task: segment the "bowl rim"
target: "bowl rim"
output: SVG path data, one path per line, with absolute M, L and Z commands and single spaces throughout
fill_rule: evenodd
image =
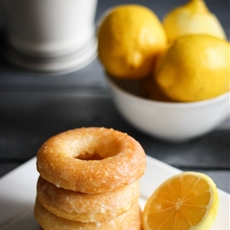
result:
M 112 78 L 109 74 L 105 73 L 106 78 L 110 86 L 118 91 L 124 95 L 130 98 L 140 101 L 140 102 L 154 105 L 162 107 L 182 108 L 193 107 L 200 107 L 209 105 L 217 103 L 224 100 L 228 98 L 230 103 L 230 91 L 220 95 L 213 98 L 203 100 L 199 101 L 191 102 L 166 102 L 158 101 L 142 97 L 131 93 L 125 90 L 114 82 L 111 78 Z M 230 108 L 230 104 L 229 105 Z

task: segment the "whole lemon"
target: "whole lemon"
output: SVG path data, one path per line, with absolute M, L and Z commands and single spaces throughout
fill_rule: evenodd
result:
M 169 42 L 170 44 L 177 38 L 183 35 L 200 33 L 201 34 L 208 34 L 222 39 L 226 39 L 225 33 L 218 19 L 215 15 L 210 12 L 203 0 L 191 0 L 186 4 L 181 6 L 174 9 L 167 14 L 163 20 L 163 25 L 165 29 Z
M 177 39 L 161 57 L 155 71 L 154 78 L 157 84 L 167 97 L 168 97 L 175 101 L 186 102 L 198 101 L 215 97 L 229 91 L 230 87 L 230 46 L 229 42 L 209 35 L 197 35 L 186 35 Z
M 166 46 L 167 41 L 165 32 L 161 23 L 152 10 L 140 5 L 133 5 L 129 4 L 127 5 L 121 5 L 113 8 L 107 12 L 101 20 L 98 30 L 98 56 L 106 71 L 114 77 L 132 79 L 142 78 L 152 74 L 153 65 L 157 54 Z

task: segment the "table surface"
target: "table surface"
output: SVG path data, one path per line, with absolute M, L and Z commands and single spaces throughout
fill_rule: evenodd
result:
M 20 69 L 8 63 L 1 51 L 0 56 L 0 176 L 4 175 L 8 172 L 25 162 L 36 155 L 38 149 L 46 139 L 60 132 L 71 129 L 80 127 L 99 126 L 110 127 L 127 133 L 139 141 L 148 155 L 183 170 L 192 170 L 206 173 L 213 178 L 219 188 L 229 193 L 230 189 L 230 120 L 229 118 L 213 131 L 206 135 L 186 143 L 174 144 L 161 141 L 148 136 L 140 132 L 128 124 L 121 116 L 116 109 L 111 99 L 109 89 L 103 76 L 103 70 L 97 58 L 91 63 L 83 69 L 68 74 L 52 75 L 47 75 Z M 95 21 L 99 18 L 102 13 L 108 8 L 115 5 L 125 3 L 134 3 L 143 4 L 149 7 L 162 19 L 167 12 L 174 7 L 185 3 L 186 1 L 179 0 L 171 1 L 164 0 L 127 1 L 115 0 L 105 1 L 99 0 L 98 3 Z M 217 15 L 229 39 L 229 2 L 226 0 L 208 0 L 207 4 L 210 10 Z M 0 19 L 0 27 L 4 28 L 4 23 Z M 4 34 L 3 28 L 1 33 Z

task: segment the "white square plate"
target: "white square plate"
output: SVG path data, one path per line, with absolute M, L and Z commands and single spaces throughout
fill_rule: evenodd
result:
M 39 226 L 34 219 L 33 214 L 33 207 L 35 199 L 38 174 L 36 170 L 36 159 L 32 157 L 32 159 L 6 175 L 0 179 L 0 230 L 40 230 Z M 161 183 L 168 178 L 180 172 L 181 171 L 157 160 L 147 156 L 147 166 L 145 175 L 141 179 L 141 193 L 140 204 L 142 208 L 144 207 L 146 200 Z M 229 230 L 229 209 L 230 195 L 220 190 L 219 189 L 220 205 L 217 217 L 214 224 L 210 230 Z

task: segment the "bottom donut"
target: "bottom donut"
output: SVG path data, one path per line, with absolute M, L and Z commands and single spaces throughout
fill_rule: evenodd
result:
M 138 204 L 136 204 L 128 211 L 122 215 L 110 220 L 96 223 L 85 223 L 72 221 L 61 218 L 51 213 L 47 210 L 40 204 L 38 200 L 37 199 L 35 203 L 34 212 L 35 218 L 40 225 L 42 229 L 47 230 L 103 230 L 142 230 L 141 219 L 141 210 Z

